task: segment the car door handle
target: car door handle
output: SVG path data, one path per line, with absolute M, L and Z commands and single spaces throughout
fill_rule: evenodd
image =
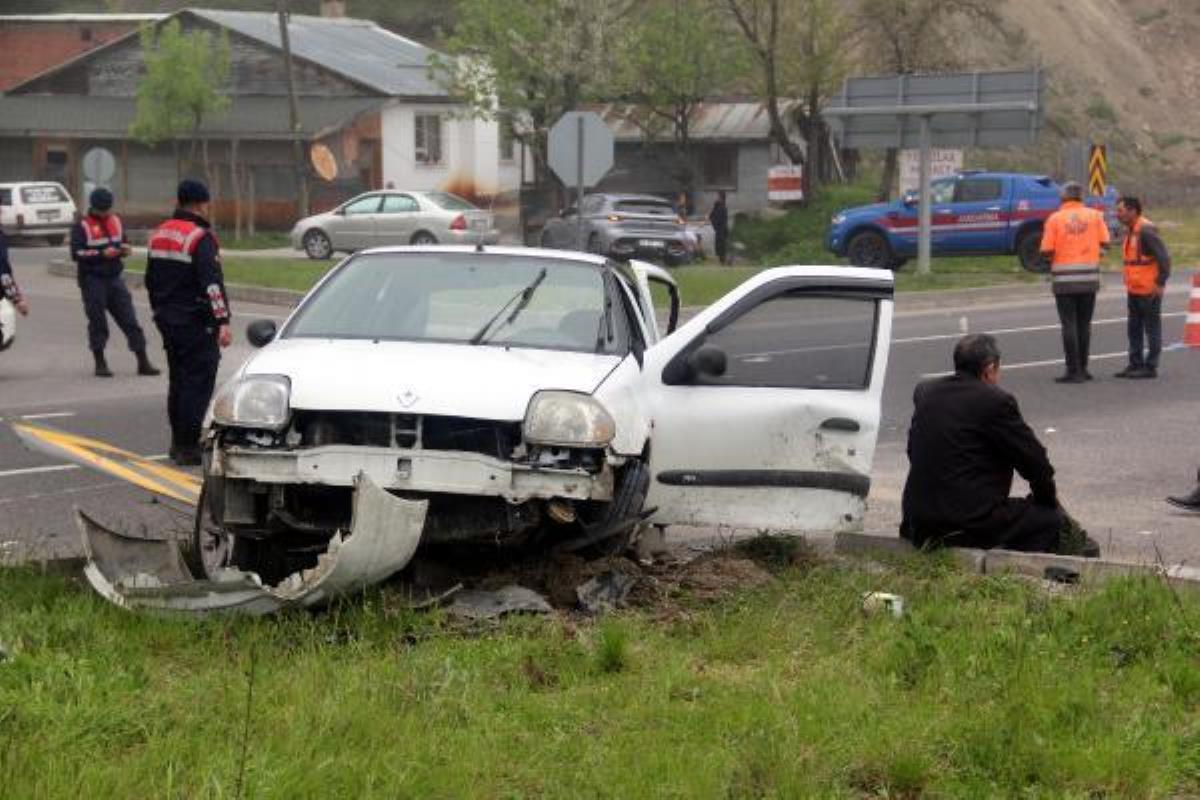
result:
M 852 419 L 839 417 L 827 419 L 820 424 L 820 429 L 827 430 L 849 432 L 856 432 L 860 431 L 861 427 L 857 421 Z
M 997 212 L 1001 211 L 1001 207 L 999 206 L 990 206 L 992 207 L 988 207 L 984 210 L 991 212 Z

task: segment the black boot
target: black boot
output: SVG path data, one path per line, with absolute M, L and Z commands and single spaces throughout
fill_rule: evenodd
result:
M 97 377 L 113 377 L 113 373 L 109 368 L 106 361 L 103 350 L 93 350 L 95 366 L 94 373 Z
M 156 376 L 161 374 L 161 371 L 155 367 L 149 360 L 144 349 L 135 352 L 137 360 L 137 374 L 141 376 Z

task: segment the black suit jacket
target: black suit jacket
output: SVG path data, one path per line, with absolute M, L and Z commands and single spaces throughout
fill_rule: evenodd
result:
M 1029 482 L 1035 502 L 1049 506 L 1057 505 L 1054 471 L 1044 448 L 1022 417 L 1016 399 L 1006 391 L 966 374 L 923 381 L 914 391 L 914 413 L 908 439 L 910 470 L 903 493 L 903 531 L 913 526 L 927 534 L 943 534 L 981 523 L 1008 499 L 1011 490 L 1014 470 Z

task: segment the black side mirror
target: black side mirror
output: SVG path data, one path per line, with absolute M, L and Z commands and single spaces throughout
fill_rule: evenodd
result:
M 909 190 L 904 193 L 902 201 L 905 206 L 910 206 L 916 205 L 919 201 L 919 196 L 917 192 Z
M 703 345 L 688 356 L 686 362 L 693 375 L 712 377 L 719 377 L 725 374 L 727 366 L 727 355 L 719 348 L 712 345 Z
M 247 327 L 247 339 L 252 346 L 260 348 L 270 343 L 275 338 L 277 331 L 277 327 L 275 321 L 268 319 L 262 319 L 251 322 Z

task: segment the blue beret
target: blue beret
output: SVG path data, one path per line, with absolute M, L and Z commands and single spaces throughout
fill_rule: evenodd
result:
M 105 188 L 101 187 L 93 190 L 89 197 L 89 204 L 92 209 L 99 211 L 108 211 L 112 207 L 114 200 L 112 192 Z
M 192 179 L 186 179 L 180 182 L 177 191 L 177 199 L 179 204 L 183 205 L 206 202 L 210 201 L 210 195 L 207 187 L 202 182 Z

